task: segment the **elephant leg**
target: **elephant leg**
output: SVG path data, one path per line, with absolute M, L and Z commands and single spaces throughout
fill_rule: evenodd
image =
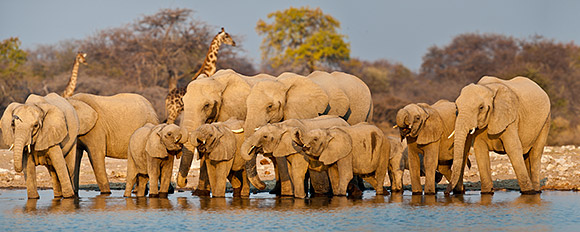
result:
M 541 192 L 540 180 L 541 168 L 541 157 L 543 153 L 544 147 L 546 144 L 550 127 L 550 120 L 547 120 L 538 137 L 533 145 L 532 149 L 529 152 L 528 158 L 530 164 L 528 170 L 530 174 L 530 178 L 534 189 L 537 193 Z
M 167 198 L 167 195 L 169 191 L 169 188 L 172 175 L 174 156 L 170 155 L 165 159 L 168 159 L 161 162 L 162 163 L 160 179 L 160 191 L 159 196 L 163 198 Z
M 75 194 L 76 195 L 78 195 L 79 186 L 79 182 L 80 176 L 79 178 L 82 155 L 83 150 L 82 150 L 78 147 L 82 146 L 77 143 L 79 142 L 75 142 L 69 153 L 65 156 L 65 160 L 67 165 L 68 171 L 71 178 L 72 183 Z
M 53 146 L 48 149 L 48 154 L 52 162 L 52 164 L 60 181 L 62 189 L 62 194 L 64 198 L 70 198 L 75 196 L 68 170 L 64 156 L 60 147 L 58 146 Z
M 148 175 L 140 174 L 138 174 L 138 181 L 137 192 L 136 196 L 139 197 L 144 197 L 146 193 L 147 183 L 149 180 L 149 179 Z
M 425 195 L 432 195 L 436 194 L 435 181 L 436 171 L 438 163 L 438 156 L 439 142 L 435 142 L 426 146 L 423 148 L 424 154 L 425 179 Z
M 81 139 L 85 144 L 88 149 L 89 159 L 95 175 L 95 178 L 99 187 L 101 194 L 111 194 L 110 186 L 107 175 L 105 163 L 106 149 L 106 139 L 104 133 L 90 133 L 86 135 Z
M 52 166 L 46 165 L 46 167 L 52 180 L 53 188 L 54 198 L 62 198 L 62 188 L 55 169 Z
M 204 158 L 203 157 L 200 163 L 200 170 L 198 184 L 196 188 L 192 194 L 194 195 L 201 196 L 209 196 L 210 194 L 210 183 L 208 175 L 208 168 Z
M 287 158 L 291 162 L 292 178 L 294 189 L 294 196 L 297 198 L 306 198 L 306 192 L 304 188 L 304 182 L 306 174 L 308 170 L 309 162 L 305 159 L 303 155 L 297 154 L 296 155 L 292 155 Z
M 234 171 L 230 171 L 227 177 L 228 180 L 232 186 L 232 188 L 236 189 L 241 187 L 242 186 L 242 182 L 241 177 L 237 174 L 241 174 L 241 173 Z
M 491 174 L 489 151 L 486 143 L 479 139 L 475 139 L 473 146 L 479 171 L 480 176 L 481 188 L 481 194 L 493 194 L 493 184 Z
M 326 171 L 309 170 L 310 174 L 310 182 L 315 194 L 320 196 L 329 194 L 331 188 L 327 171 Z M 348 186 L 348 181 L 347 184 Z
M 388 170 L 388 156 L 386 157 L 383 156 L 382 159 L 379 159 L 379 164 L 376 170 L 375 169 L 375 174 L 374 179 L 377 181 L 376 185 L 377 186 L 373 185 L 374 189 L 375 187 L 376 195 L 386 195 L 390 194 L 384 189 L 384 183 Z
M 416 148 L 412 149 L 413 148 L 409 147 L 408 152 L 409 170 L 411 178 L 412 192 L 413 195 L 421 195 L 422 193 L 422 188 L 420 178 L 420 159 L 418 154 L 418 150 Z
M 334 195 L 339 195 L 340 193 L 339 187 L 340 185 L 340 179 L 339 174 L 338 167 L 336 164 L 331 166 L 328 169 L 328 174 L 330 179 L 331 185 L 333 192 Z M 346 194 L 346 189 L 343 195 L 344 197 Z
M 347 157 L 345 158 L 337 161 L 336 163 L 338 170 L 339 182 L 338 195 L 342 195 L 342 196 L 346 195 L 347 187 L 349 183 L 353 178 L 353 173 L 352 160 L 351 162 L 352 157 Z
M 522 145 L 521 144 L 518 133 L 515 129 L 508 127 L 502 136 L 503 145 L 506 152 L 511 162 L 517 178 L 520 187 L 520 191 L 524 194 L 534 194 L 536 193 L 533 187 L 524 161 Z
M 161 169 L 161 160 L 157 158 L 148 157 L 148 161 L 147 164 L 148 168 L 149 184 L 149 197 L 153 198 L 157 198 L 159 195 L 159 185 Z
M 250 193 L 250 184 L 247 173 L 246 174 L 245 168 L 242 172 L 242 185 L 241 196 L 244 197 L 249 197 Z
M 25 173 L 24 174 L 27 191 L 28 200 L 29 199 L 39 199 L 39 196 L 37 188 L 36 172 L 36 168 L 32 153 L 27 155 L 24 162 L 23 161 Z
M 225 197 L 226 181 L 226 175 L 231 169 L 232 163 L 233 165 L 233 160 L 227 161 L 212 161 L 206 158 L 207 169 L 212 193 L 212 197 Z
M 280 183 L 280 195 L 283 196 L 292 196 L 294 195 L 293 190 L 293 186 L 292 182 L 290 178 L 288 164 L 286 157 L 276 157 L 275 159 L 277 164 L 276 173 L 277 179 Z

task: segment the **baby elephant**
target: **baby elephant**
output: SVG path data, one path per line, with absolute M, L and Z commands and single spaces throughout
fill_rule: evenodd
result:
M 150 197 L 167 197 L 169 187 L 172 174 L 173 164 L 175 157 L 180 158 L 183 143 L 187 142 L 187 131 L 174 124 L 163 124 L 155 125 L 148 123 L 135 131 L 130 139 L 128 152 L 127 169 L 127 178 L 124 197 L 131 197 L 131 192 L 138 178 L 137 196 L 141 197 L 145 195 L 146 185 L 150 178 Z M 160 181 L 160 189 L 157 187 Z
M 354 174 L 361 176 L 364 180 L 370 183 L 375 189 L 377 195 L 389 194 L 383 188 L 384 180 L 387 175 L 390 152 L 390 143 L 386 138 L 381 130 L 375 126 L 365 123 L 360 123 L 352 126 L 338 127 L 334 127 L 327 129 L 316 129 L 305 133 L 299 132 L 297 143 L 304 144 L 303 149 L 305 153 L 311 157 L 320 161 L 328 167 L 328 171 L 333 191 L 335 195 L 346 195 L 347 186 Z
M 249 197 L 250 190 L 248 177 L 245 171 L 245 162 L 242 158 L 239 151 L 244 139 L 243 130 L 242 128 L 244 121 L 233 119 L 222 122 L 218 122 L 210 124 L 204 124 L 191 133 L 189 140 L 191 144 L 197 148 L 201 162 L 205 162 L 209 179 L 211 191 L 213 197 L 225 197 L 226 183 L 226 179 L 229 179 L 234 189 L 234 197 Z

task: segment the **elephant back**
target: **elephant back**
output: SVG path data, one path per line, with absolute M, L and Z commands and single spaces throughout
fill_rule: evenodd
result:
M 73 99 L 82 101 L 94 109 L 98 113 L 98 118 L 95 125 L 92 130 L 87 133 L 87 135 L 91 134 L 100 133 L 106 135 L 107 157 L 120 158 L 124 159 L 127 158 L 127 151 L 129 140 L 133 132 L 147 123 L 158 124 L 159 120 L 151 103 L 146 99 L 138 94 L 124 93 L 111 96 L 101 96 L 81 93 L 70 97 Z
M 328 73 L 319 71 L 316 71 L 308 76 L 311 80 L 322 87 L 329 95 L 329 103 L 330 107 L 329 115 L 336 115 L 340 116 L 352 125 L 362 122 L 369 122 L 372 120 L 373 108 L 370 90 L 366 84 L 361 80 L 359 78 L 349 74 L 341 72 Z
M 131 135 L 128 147 L 128 162 L 133 162 L 136 168 L 136 172 L 140 174 L 147 174 L 147 156 L 145 152 L 146 143 L 151 133 L 154 126 L 151 124 L 146 124 L 146 125 L 138 129 Z
M 363 174 L 374 172 L 378 166 L 381 156 L 386 156 L 385 152 L 390 152 L 390 149 L 385 151 L 385 146 L 390 147 L 388 144 L 383 144 L 388 140 L 385 140 L 383 132 L 375 126 L 365 123 L 360 123 L 354 126 L 342 127 L 351 137 L 352 141 L 353 167 L 354 173 Z M 387 162 L 386 158 L 383 162 Z

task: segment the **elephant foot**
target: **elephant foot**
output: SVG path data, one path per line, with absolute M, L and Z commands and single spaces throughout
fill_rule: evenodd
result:
M 208 190 L 203 190 L 197 189 L 192 192 L 192 195 L 197 196 L 210 196 L 210 192 L 212 191 Z
M 55 194 L 54 199 L 61 199 L 64 197 L 61 195 L 56 195 Z
M 420 192 L 412 192 L 412 195 L 421 195 L 424 193 Z
M 540 191 L 531 190 L 529 191 L 521 191 L 519 192 L 523 195 L 534 195 L 539 194 L 542 192 Z
M 479 193 L 482 195 L 494 195 L 494 191 L 493 190 L 491 191 L 483 191 Z
M 75 195 L 71 195 L 73 196 L 65 196 L 62 198 L 66 199 L 70 199 L 75 198 Z
M 238 197 L 242 197 L 241 191 L 242 193 L 242 189 L 241 187 L 239 188 L 233 188 L 233 197 L 237 198 Z
M 131 197 L 131 194 L 124 194 L 123 196 L 129 198 L 127 197 Z
M 160 198 L 168 198 L 168 194 L 170 193 L 164 192 L 160 192 L 158 196 Z
M 104 195 L 108 195 L 112 194 L 111 191 L 104 191 L 106 192 L 102 192 L 99 194 Z
M 363 193 L 357 184 L 356 184 L 351 181 L 347 186 L 347 193 L 349 197 L 356 198 L 361 198 L 363 194 Z
M 174 194 L 175 190 L 174 186 L 172 185 L 174 184 L 170 184 L 168 190 L 168 194 Z
M 318 193 L 314 192 L 316 193 L 311 193 L 311 197 L 329 197 L 329 194 L 325 193 Z
M 465 190 L 453 190 L 453 194 L 456 195 L 464 195 L 465 194 Z
M 395 190 L 391 190 L 391 193 L 394 194 L 399 194 L 403 193 L 403 190 L 401 189 L 397 189 Z
M 390 194 L 386 187 L 381 187 L 384 189 L 381 191 L 376 191 L 376 195 L 381 195 L 386 196 L 390 195 Z
M 436 195 L 436 192 L 425 192 L 424 195 Z M 419 195 L 420 195 L 420 194 L 419 193 Z
M 159 194 L 149 194 L 149 198 L 159 198 Z
M 279 181 L 276 181 L 275 187 L 271 190 L 270 189 L 269 194 L 271 194 L 280 195 L 281 193 L 281 185 Z

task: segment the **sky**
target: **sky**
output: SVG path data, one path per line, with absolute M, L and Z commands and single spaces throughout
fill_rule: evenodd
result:
M 57 0 L 0 0 L 0 41 L 12 37 L 19 37 L 24 49 L 32 49 L 41 44 L 53 44 L 70 39 L 84 39 L 100 30 L 117 27 L 134 22 L 142 16 L 155 14 L 161 8 L 188 8 L 194 10 L 193 17 L 215 27 L 216 34 L 221 26 L 231 34 L 238 36 L 247 56 L 256 64 L 260 63 L 260 44 L 262 39 L 255 31 L 256 22 L 260 19 L 266 20 L 269 13 L 293 7 L 308 6 L 312 8 L 320 7 L 325 14 L 330 14 L 342 23 L 339 33 L 346 35 L 351 49 L 351 57 L 372 61 L 379 59 L 385 59 L 395 63 L 401 63 L 414 71 L 418 71 L 421 65 L 423 55 L 434 45 L 441 47 L 449 44 L 454 37 L 463 33 L 496 33 L 523 39 L 538 35 L 564 43 L 580 41 L 580 1 L 567 0 L 551 1 L 529 0 L 487 0 L 483 1 L 463 0 L 409 0 L 403 1 L 381 0 L 342 0 L 314 1 L 298 0 L 284 1 L 262 0 L 211 0 L 207 1 L 179 0 L 77 0 L 73 1 Z

